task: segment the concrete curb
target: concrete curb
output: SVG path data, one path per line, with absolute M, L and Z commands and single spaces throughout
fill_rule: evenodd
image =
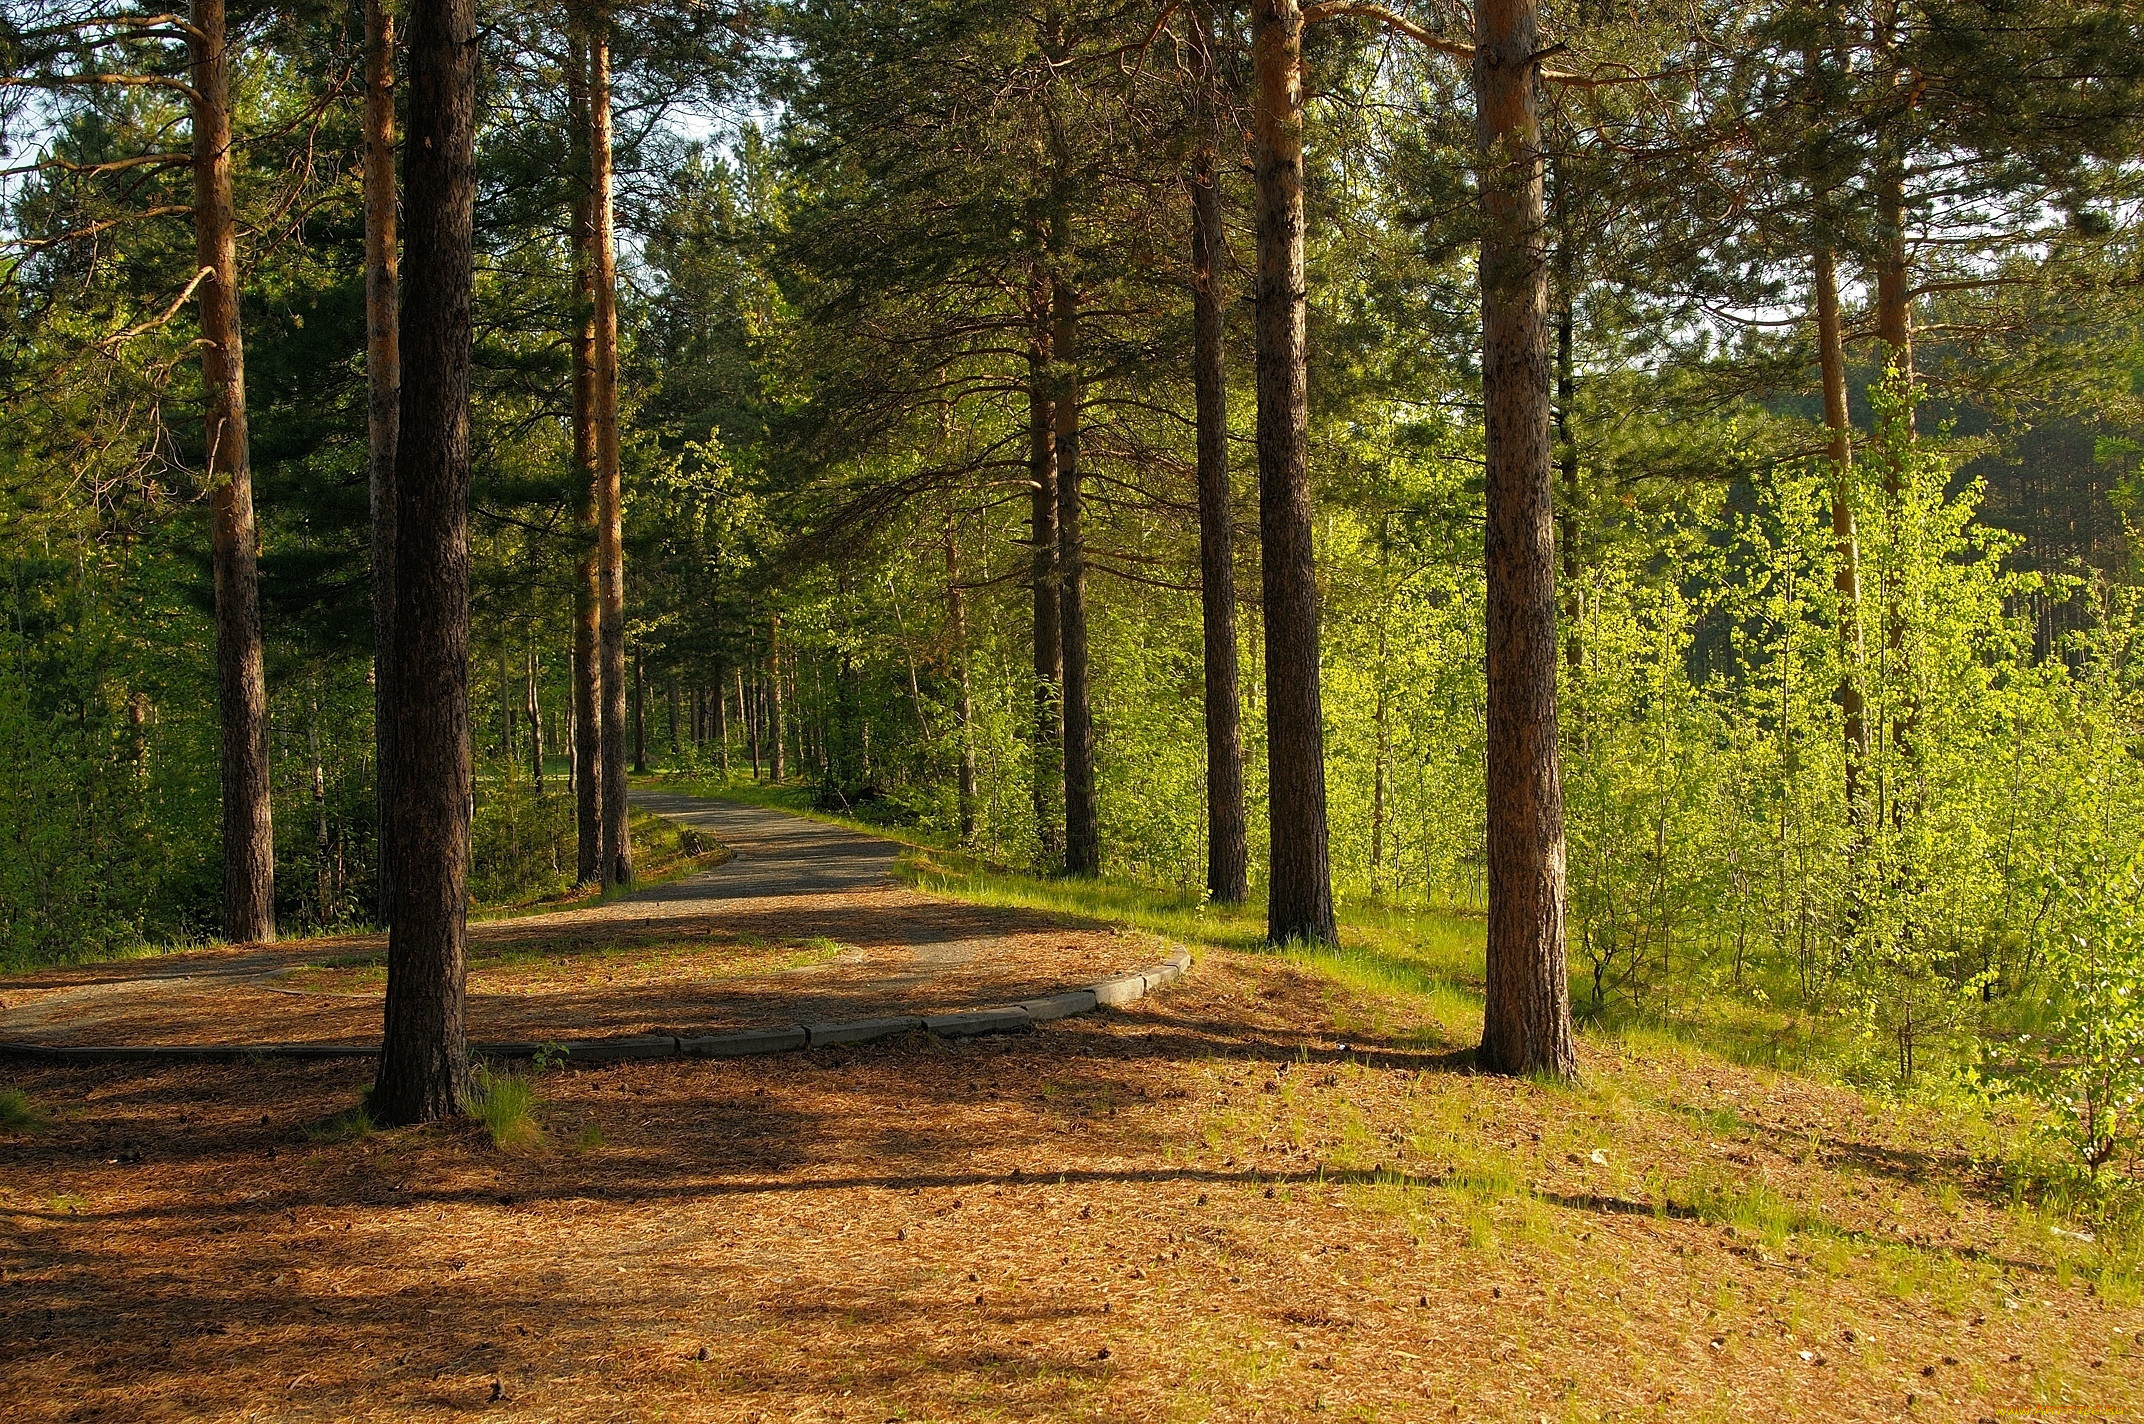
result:
M 1180 947 L 1158 965 L 1140 972 L 1116 976 L 1085 987 L 1012 1005 L 927 1016 L 901 1016 L 805 1025 L 784 1025 L 701 1036 L 642 1035 L 549 1043 L 470 1043 L 470 1053 L 478 1057 L 522 1059 L 547 1051 L 571 1063 L 604 1063 L 674 1057 L 738 1057 L 862 1043 L 921 1030 L 936 1037 L 953 1038 L 1028 1031 L 1036 1024 L 1126 1005 L 1182 977 L 1192 966 L 1190 951 Z M 377 1057 L 377 1045 L 314 1043 L 274 1043 L 215 1045 L 53 1045 L 0 1040 L 0 1057 L 68 1062 L 195 1061 Z

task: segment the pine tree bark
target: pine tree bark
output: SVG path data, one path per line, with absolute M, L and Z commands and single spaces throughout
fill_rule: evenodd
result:
M 1224 308 L 1218 275 L 1225 239 L 1212 147 L 1201 145 L 1194 157 L 1191 177 L 1194 374 L 1207 779 L 1208 891 L 1214 902 L 1237 905 L 1248 898 L 1248 856 L 1242 758 L 1233 543 L 1233 506 L 1229 462 Z
M 405 204 L 407 223 L 401 341 L 404 364 L 397 460 L 395 743 L 401 758 L 393 819 L 403 855 L 396 875 L 382 1049 L 369 1111 L 384 1124 L 444 1119 L 460 1110 L 469 1090 L 464 1015 L 467 884 L 472 787 L 469 753 L 469 435 L 477 35 L 472 0 L 412 0 L 409 35 L 409 136 Z
M 1543 173 L 1538 103 L 1537 0 L 1477 0 L 1475 76 L 1483 231 L 1479 267 L 1483 307 L 1483 383 L 1486 418 L 1487 726 L 1487 808 L 1488 916 L 1485 1028 L 1478 1061 L 1490 1071 L 1573 1079 L 1578 1068 L 1569 1011 L 1564 914 L 1566 859 L 1558 746 L 1555 556 Z
M 365 224 L 368 412 L 368 482 L 371 523 L 371 587 L 373 614 L 378 917 L 385 924 L 391 909 L 395 838 L 391 818 L 394 753 L 391 731 L 394 702 L 394 470 L 400 377 L 397 320 L 398 253 L 396 231 L 397 193 L 394 136 L 394 23 L 384 0 L 366 0 L 363 199 Z
M 1832 470 L 1832 518 L 1836 560 L 1834 586 L 1838 601 L 1842 672 L 1836 695 L 1842 711 L 1845 749 L 1845 796 L 1850 816 L 1859 817 L 1861 773 L 1869 751 L 1864 696 L 1859 675 L 1864 655 L 1857 521 L 1853 495 L 1851 422 L 1848 404 L 1844 342 L 1834 253 L 1822 247 L 1814 259 L 1820 371 Z
M 251 480 L 232 179 L 232 139 L 224 0 L 195 0 L 191 12 L 193 171 L 197 267 L 208 274 L 198 287 L 205 413 L 206 471 L 212 487 L 212 537 L 221 753 L 222 900 L 225 936 L 236 943 L 274 939 L 274 859 L 266 689 L 258 588 L 258 539 Z
M 1047 873 L 1061 866 L 1064 849 L 1060 801 L 1062 756 L 1060 706 L 1063 665 L 1058 580 L 1058 504 L 1052 362 L 1053 354 L 1047 281 L 1039 263 L 1032 269 L 1028 301 L 1028 362 L 1029 460 L 1031 491 L 1030 527 L 1034 701 L 1031 767 L 1031 794 L 1037 836 L 1039 867 Z
M 1089 645 L 1085 601 L 1085 567 L 1079 451 L 1082 399 L 1078 368 L 1078 296 L 1066 281 L 1054 277 L 1051 286 L 1052 339 L 1057 377 L 1054 405 L 1058 540 L 1058 596 L 1061 630 L 1062 684 L 1062 733 L 1065 823 L 1064 873 L 1092 877 L 1100 873 L 1099 823 L 1095 781 L 1095 746 L 1089 683 Z
M 1319 618 L 1307 459 L 1306 302 L 1304 250 L 1302 13 L 1297 0 L 1255 0 L 1253 45 L 1257 92 L 1254 112 L 1257 258 L 1256 377 L 1270 827 L 1269 937 L 1276 943 L 1337 941 L 1330 873 L 1320 685 Z
M 576 881 L 584 886 L 603 880 L 602 803 L 601 667 L 597 649 L 600 598 L 596 555 L 598 517 L 594 379 L 595 325 L 595 272 L 588 80 L 588 48 L 577 27 L 569 40 L 569 159 L 575 179 L 571 218 L 575 319 L 571 338 L 573 458 L 579 501 L 577 528 L 582 555 L 576 565 L 574 591 L 573 701 L 575 733 Z
M 588 37 L 591 186 L 594 269 L 594 318 L 593 405 L 596 451 L 599 688 L 601 695 L 601 803 L 603 879 L 607 888 L 631 884 L 633 871 L 629 834 L 626 747 L 626 675 L 624 641 L 624 564 L 622 534 L 622 488 L 619 437 L 618 348 L 609 11 L 599 4 L 591 8 Z

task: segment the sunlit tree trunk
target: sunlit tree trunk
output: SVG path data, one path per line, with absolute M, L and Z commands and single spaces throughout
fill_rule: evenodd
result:
M 1479 268 L 1483 307 L 1483 394 L 1486 418 L 1487 728 L 1488 930 L 1484 1036 L 1478 1060 L 1491 1071 L 1570 1078 L 1578 1071 L 1568 1001 L 1564 908 L 1566 866 L 1557 733 L 1557 621 L 1543 177 L 1537 86 L 1538 42 L 1536 0 L 1478 0 L 1475 68 L 1482 230 Z
M 1202 637 L 1207 766 L 1208 891 L 1214 901 L 1234 905 L 1248 898 L 1248 857 L 1242 759 L 1233 544 L 1233 508 L 1229 465 L 1224 308 L 1218 279 L 1225 234 L 1211 146 L 1201 145 L 1194 157 L 1191 179 L 1197 482 L 1200 537 Z
M 598 4 L 589 15 L 589 139 L 594 267 L 594 317 L 593 406 L 596 448 L 599 691 L 602 748 L 601 803 L 603 880 L 606 887 L 631 884 L 633 871 L 628 825 L 624 576 L 620 453 L 611 79 L 609 12 Z
M 401 341 L 404 363 L 396 474 L 396 746 L 401 759 L 393 819 L 402 855 L 396 875 L 382 1049 L 369 1111 L 384 1124 L 436 1120 L 459 1112 L 469 1089 L 464 1014 L 467 883 L 472 786 L 469 752 L 469 433 L 477 36 L 471 0 L 413 0 L 409 34 L 409 138 L 405 201 L 407 223 Z
M 197 267 L 208 274 L 198 287 L 205 414 L 206 469 L 210 482 L 221 754 L 221 820 L 224 932 L 234 942 L 274 939 L 274 863 L 267 700 L 258 590 L 258 540 L 251 480 L 233 195 L 229 69 L 224 0 L 195 0 L 191 14 L 193 166 Z
M 394 749 L 392 741 L 394 642 L 394 469 L 400 376 L 397 324 L 398 249 L 396 231 L 397 192 L 394 135 L 394 23 L 384 0 L 366 0 L 363 199 L 365 223 L 368 416 L 368 481 L 371 522 L 371 588 L 373 608 L 378 915 L 386 923 L 392 901 L 394 837 L 391 819 Z
M 1296 0 L 1255 0 L 1253 12 L 1256 101 L 1254 110 L 1257 256 L 1256 377 L 1270 828 L 1269 937 L 1274 941 L 1334 942 L 1337 937 L 1331 888 L 1320 688 L 1319 621 L 1307 456 L 1306 307 L 1304 244 L 1302 12 Z

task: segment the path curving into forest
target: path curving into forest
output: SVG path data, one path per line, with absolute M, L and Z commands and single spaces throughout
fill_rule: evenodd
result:
M 927 896 L 895 881 L 899 844 L 769 808 L 659 791 L 635 791 L 635 805 L 698 830 L 734 852 L 724 864 L 604 904 L 472 923 L 468 1033 L 477 1042 L 574 1042 L 639 1035 L 702 1036 L 786 1024 L 951 1014 L 1035 999 L 1139 968 L 1157 958 L 1157 942 L 1143 936 Z M 384 935 L 226 947 L 0 976 L 0 1042 L 35 1047 L 117 1046 L 376 1045 L 384 984 Z

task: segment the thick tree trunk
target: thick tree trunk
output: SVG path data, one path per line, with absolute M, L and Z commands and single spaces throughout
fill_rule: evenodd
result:
M 381 1122 L 398 1124 L 439 1119 L 457 1113 L 468 1095 L 468 1063 L 464 1032 L 465 946 L 472 780 L 469 756 L 469 431 L 477 38 L 472 0 L 413 0 L 409 34 L 409 136 L 405 206 L 407 228 L 401 344 L 407 375 L 402 387 L 397 464 L 395 745 L 401 758 L 393 820 L 402 854 L 396 879 L 382 1048 L 369 1110 Z
M 1073 876 L 1092 876 L 1100 873 L 1099 825 L 1095 781 L 1095 746 L 1089 686 L 1089 648 L 1085 601 L 1085 573 L 1079 452 L 1082 394 L 1078 373 L 1078 296 L 1067 283 L 1053 278 L 1051 292 L 1053 350 L 1057 372 L 1054 412 L 1058 525 L 1058 596 L 1061 627 L 1062 685 L 1062 731 L 1065 821 L 1064 871 Z
M 976 833 L 977 767 L 973 731 L 971 682 L 956 532 L 949 518 L 946 534 L 945 555 L 948 638 L 956 683 L 956 713 L 958 737 L 957 802 L 961 845 L 971 845 Z
M 598 5 L 590 17 L 589 143 L 592 175 L 591 200 L 594 231 L 594 403 L 597 469 L 598 640 L 601 674 L 603 879 L 606 886 L 628 885 L 634 880 L 627 814 L 625 618 L 619 416 L 611 80 L 608 10 Z
M 1331 892 L 1320 685 L 1319 618 L 1307 459 L 1306 298 L 1304 253 L 1302 12 L 1296 0 L 1254 0 L 1254 41 L 1257 216 L 1257 410 L 1271 850 L 1268 935 L 1275 943 L 1337 941 Z
M 1063 862 L 1063 824 L 1058 808 L 1061 785 L 1061 722 L 1059 712 L 1063 668 L 1058 577 L 1058 508 L 1052 363 L 1053 357 L 1047 282 L 1039 264 L 1032 271 L 1029 295 L 1028 405 L 1031 496 L 1031 567 L 1034 709 L 1032 736 L 1031 792 L 1039 852 L 1039 869 L 1052 872 Z
M 1564 908 L 1566 869 L 1558 744 L 1555 557 L 1542 156 L 1538 110 L 1536 0 L 1478 0 L 1475 71 L 1483 232 L 1479 267 L 1483 306 L 1483 381 L 1486 418 L 1487 724 L 1487 850 L 1489 890 L 1485 1030 L 1478 1060 L 1491 1071 L 1570 1078 L 1578 1071 L 1568 1001 Z
M 1832 519 L 1836 556 L 1834 585 L 1838 600 L 1842 671 L 1836 695 L 1843 714 L 1845 753 L 1845 794 L 1850 815 L 1859 817 L 1861 772 L 1868 753 L 1868 736 L 1860 670 L 1864 654 L 1855 502 L 1853 498 L 1851 421 L 1848 404 L 1843 333 L 1834 255 L 1828 247 L 1815 255 L 1815 274 L 1819 361 L 1832 472 Z
M 191 38 L 194 207 L 198 267 L 209 275 L 198 287 L 205 413 L 206 470 L 212 486 L 212 551 L 221 743 L 221 821 L 224 931 L 228 940 L 244 942 L 274 939 L 274 862 L 267 707 L 258 584 L 258 540 L 251 481 L 232 180 L 232 141 L 224 0 L 194 0 Z
M 1224 309 L 1218 272 L 1224 243 L 1222 212 L 1211 147 L 1202 146 L 1195 155 L 1191 177 L 1197 487 L 1199 511 L 1208 831 L 1208 890 L 1213 901 L 1237 905 L 1248 897 L 1248 855 L 1242 760 L 1231 489 L 1226 398 Z
M 390 735 L 394 703 L 393 551 L 395 538 L 393 481 L 400 381 L 397 318 L 398 255 L 396 233 L 397 192 L 394 135 L 394 23 L 384 0 L 366 0 L 363 200 L 365 223 L 368 409 L 368 480 L 371 523 L 371 574 L 375 696 L 375 797 L 377 828 L 378 917 L 385 924 L 390 914 L 395 841 L 391 819 L 394 749 Z
M 594 381 L 595 343 L 595 274 L 587 47 L 577 31 L 569 40 L 569 159 L 575 179 L 571 220 L 575 310 L 571 341 L 573 458 L 579 502 L 577 532 L 582 555 L 576 566 L 574 592 L 573 704 L 575 732 L 576 882 L 585 886 L 603 879 L 602 800 L 601 670 L 598 653 L 599 593 L 596 552 L 598 519 Z
M 780 615 L 770 617 L 770 639 L 766 662 L 768 700 L 770 780 L 778 783 L 784 780 L 788 769 L 785 744 L 785 729 L 780 656 Z

